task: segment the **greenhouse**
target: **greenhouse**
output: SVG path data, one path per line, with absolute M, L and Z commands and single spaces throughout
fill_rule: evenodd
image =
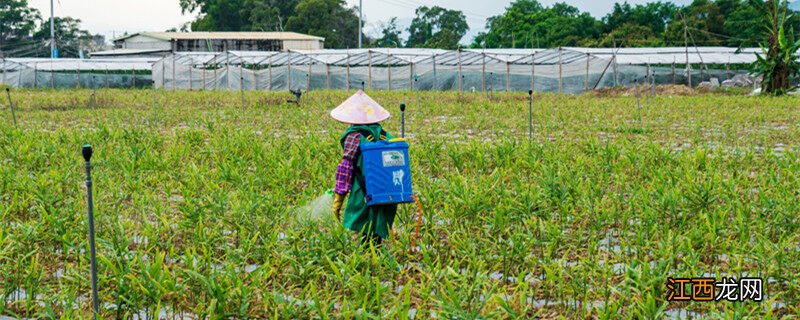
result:
M 743 49 L 720 47 L 624 48 L 581 48 L 563 47 L 552 49 L 466 49 L 453 51 L 434 49 L 372 49 L 265 52 L 241 51 L 175 53 L 157 61 L 148 59 L 7 59 L 2 61 L 2 82 L 15 87 L 48 88 L 90 87 L 150 87 L 173 90 L 287 90 L 350 89 L 359 88 L 378 90 L 454 90 L 474 92 L 503 91 L 523 91 L 577 93 L 604 87 L 627 86 L 643 83 L 697 85 L 712 78 L 722 81 L 744 73 L 747 65 L 755 61 L 757 49 Z
M 37 88 L 121 88 L 151 87 L 152 83 L 151 71 L 154 59 L 139 58 L 127 59 L 60 59 L 38 58 L 8 58 L 0 61 L 0 82 L 14 87 Z

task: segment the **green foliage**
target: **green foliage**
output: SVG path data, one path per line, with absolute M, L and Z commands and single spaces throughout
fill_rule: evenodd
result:
M 36 27 L 36 23 L 40 18 L 39 12 L 34 8 L 29 8 L 26 0 L 0 0 L 0 29 L 0 50 L 7 51 L 14 49 L 16 45 L 27 43 L 27 38 L 32 35 Z
M 86 30 L 80 28 L 81 20 L 69 17 L 54 17 L 54 23 L 56 38 L 56 42 L 59 52 L 59 57 L 70 57 L 74 58 L 79 57 L 79 52 L 81 49 L 86 50 L 86 46 L 92 41 L 92 35 Z M 43 39 L 49 38 L 50 34 L 50 30 L 49 23 L 44 23 L 34 35 L 34 38 Z M 45 52 L 44 56 L 49 56 L 49 46 L 45 46 Z
M 437 6 L 429 7 L 423 6 L 416 9 L 415 13 L 416 15 L 408 29 L 409 37 L 406 43 L 407 47 L 452 49 L 457 49 L 459 46 L 459 42 L 467 32 L 468 28 L 465 15 L 460 11 L 447 9 Z
M 372 46 L 379 47 L 402 47 L 403 43 L 400 37 L 402 32 L 397 23 L 397 17 L 392 17 L 389 22 L 381 25 L 381 37 L 377 39 L 373 42 Z
M 582 13 L 576 8 L 564 3 L 557 3 L 550 7 L 545 8 L 537 0 L 518 0 L 513 2 L 503 15 L 492 17 L 487 21 L 487 32 L 480 33 L 475 39 L 472 46 L 492 48 L 496 47 L 507 48 L 574 46 L 585 45 L 587 41 L 598 38 L 601 33 L 601 23 L 586 13 Z
M 418 250 L 409 254 L 415 211 L 411 205 L 400 206 L 393 236 L 383 249 L 395 259 L 399 272 L 385 262 L 385 253 L 359 247 L 359 237 L 329 220 L 310 223 L 296 220 L 297 212 L 330 188 L 341 153 L 337 140 L 346 127 L 327 116 L 331 108 L 351 94 L 343 91 L 312 91 L 299 108 L 285 104 L 288 92 L 245 92 L 246 106 L 242 109 L 239 91 L 157 91 L 159 124 L 152 125 L 152 90 L 141 90 L 97 90 L 98 106 L 86 108 L 91 90 L 36 91 L 15 90 L 20 128 L 15 128 L 5 107 L 0 109 L 0 313 L 15 318 L 87 318 L 90 314 L 85 190 L 81 144 L 94 145 L 93 170 L 101 315 L 103 319 L 248 318 L 306 319 L 313 318 L 409 318 L 482 318 L 665 318 L 681 307 L 698 313 L 696 318 L 768 318 L 800 313 L 800 264 L 799 178 L 800 112 L 795 98 L 732 96 L 659 96 L 637 116 L 634 97 L 535 95 L 533 142 L 528 140 L 527 93 L 496 94 L 491 100 L 479 94 L 448 92 L 423 93 L 420 108 L 409 107 L 405 114 L 415 189 L 425 211 Z M 665 277 L 695 277 L 705 274 L 763 277 L 768 300 L 758 303 L 666 303 Z M 373 92 L 369 94 L 390 110 L 416 96 L 409 91 Z M 400 125 L 396 113 L 383 126 L 396 133 Z
M 325 46 L 329 48 L 356 48 L 358 45 L 358 13 L 355 8 L 347 8 L 344 0 L 300 0 L 296 7 L 296 14 L 288 19 L 287 24 L 287 30 L 323 37 L 325 38 Z
M 608 33 L 598 44 L 599 47 L 611 47 L 615 46 L 620 47 L 656 47 L 663 46 L 663 40 L 658 37 L 649 27 L 633 23 L 625 23 Z
M 765 28 L 767 40 L 761 44 L 762 54 L 757 54 L 757 60 L 751 67 L 753 72 L 762 78 L 761 86 L 763 94 L 776 95 L 784 95 L 791 86 L 790 79 L 800 74 L 800 64 L 797 53 L 800 48 L 800 41 L 795 41 L 794 29 L 788 22 L 791 16 L 788 10 L 788 2 L 784 0 L 768 0 L 763 4 L 762 11 L 766 18 Z

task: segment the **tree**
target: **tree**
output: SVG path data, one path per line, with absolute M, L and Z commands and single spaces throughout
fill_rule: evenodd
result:
M 245 7 L 249 8 L 250 14 L 249 18 L 250 30 L 259 31 L 284 31 L 289 18 L 295 15 L 295 9 L 300 0 L 245 0 Z
M 26 0 L 0 0 L 0 31 L 0 51 L 7 52 L 15 52 L 19 50 L 26 50 L 31 44 L 30 38 L 36 27 L 36 23 L 40 18 L 39 12 L 34 8 L 29 8 Z
M 54 22 L 56 42 L 59 52 L 59 57 L 80 57 L 79 51 L 89 46 L 93 36 L 86 30 L 80 28 L 81 20 L 69 17 L 55 17 Z M 50 32 L 49 23 L 42 23 L 40 27 L 34 35 L 34 38 L 39 39 L 49 38 Z M 49 46 L 45 43 L 38 55 L 41 56 L 49 56 Z M 45 54 L 40 54 L 42 50 Z
M 195 31 L 237 31 L 250 30 L 250 24 L 249 20 L 251 8 L 245 7 L 245 0 L 178 0 L 183 14 L 184 13 L 199 11 L 198 17 L 191 23 L 191 29 Z
M 604 27 L 605 32 L 610 32 L 619 28 L 623 25 L 632 23 L 647 27 L 657 36 L 661 36 L 665 30 L 667 25 L 673 20 L 675 14 L 678 10 L 678 7 L 672 3 L 666 2 L 652 2 L 640 5 L 631 6 L 627 1 L 621 4 L 615 3 L 612 12 L 603 17 Z
M 665 42 L 672 45 L 684 43 L 684 28 L 691 34 L 688 40 L 688 45 L 707 46 L 719 46 L 724 45 L 724 39 L 727 35 L 724 34 L 724 23 L 725 19 L 718 5 L 710 0 L 694 0 L 690 5 L 679 10 L 675 19 L 670 22 L 665 32 Z
M 408 29 L 410 35 L 406 45 L 409 47 L 419 47 L 449 49 L 455 49 L 459 47 L 459 43 L 468 30 L 468 26 L 465 15 L 460 11 L 447 9 L 437 6 L 429 7 L 423 6 L 416 9 L 415 13 L 416 15 Z
M 357 32 L 359 32 L 358 19 L 358 14 L 356 8 L 346 8 L 344 0 L 301 0 L 296 7 L 296 15 L 289 18 L 286 26 L 288 30 L 323 37 L 325 38 L 326 47 L 335 48 L 355 48 L 358 44 L 358 37 Z
M 403 47 L 401 38 L 400 40 L 401 31 L 397 24 L 397 17 L 392 17 L 389 22 L 382 24 L 381 27 L 382 31 L 381 32 L 382 36 L 374 41 L 373 46 L 378 47 Z
M 766 17 L 765 32 L 766 39 L 761 45 L 763 55 L 757 53 L 757 60 L 751 67 L 753 72 L 762 77 L 761 89 L 763 94 L 778 95 L 785 94 L 791 86 L 789 79 L 800 74 L 800 64 L 797 53 L 800 48 L 800 41 L 795 41 L 794 30 L 789 21 L 788 3 L 784 0 L 766 0 L 762 6 L 757 6 L 758 0 L 751 0 L 761 13 Z
M 599 38 L 603 24 L 587 13 L 582 13 L 576 8 L 563 3 L 557 3 L 551 7 L 545 9 L 537 0 L 517 0 L 512 3 L 503 15 L 491 17 L 487 21 L 487 32 L 480 33 L 473 42 L 473 47 L 490 47 L 513 48 L 565 46 L 586 45 Z
M 620 47 L 656 47 L 663 46 L 663 41 L 649 27 L 634 23 L 629 22 L 621 25 L 606 35 L 597 45 L 601 47 L 611 47 L 615 46 Z

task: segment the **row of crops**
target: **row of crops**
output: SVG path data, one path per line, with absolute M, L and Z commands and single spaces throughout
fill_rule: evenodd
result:
M 156 111 L 151 90 L 112 90 L 12 91 L 18 127 L 14 126 L 7 105 L 0 113 L 0 316 L 31 318 L 87 318 L 91 310 L 84 176 L 80 145 L 94 145 L 93 170 L 101 317 L 106 318 L 501 318 L 656 318 L 660 317 L 777 318 L 800 313 L 800 200 L 800 115 L 797 99 L 714 95 L 642 97 L 638 109 L 635 97 L 535 95 L 533 99 L 533 138 L 528 137 L 528 96 L 524 93 L 466 94 L 426 93 L 419 98 L 411 91 L 368 93 L 395 114 L 383 126 L 391 132 L 399 132 L 398 104 L 406 102 L 406 133 L 410 139 L 414 185 L 426 212 L 417 248 L 410 248 L 415 207 L 401 207 L 393 237 L 381 251 L 359 246 L 360 239 L 329 219 L 301 220 L 298 212 L 330 188 L 341 152 L 337 141 L 346 127 L 328 117 L 328 112 L 352 93 L 340 91 L 311 91 L 298 105 L 286 103 L 288 92 L 156 92 Z M 763 277 L 765 298 L 760 302 L 666 302 L 667 277 Z M 386 263 L 386 252 L 394 258 L 398 269 Z

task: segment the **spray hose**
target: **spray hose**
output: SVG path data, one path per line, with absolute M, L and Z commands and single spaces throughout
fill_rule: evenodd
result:
M 418 214 L 417 214 L 415 231 L 409 251 L 411 251 L 416 247 L 416 243 L 419 237 L 419 231 L 421 226 L 423 213 L 421 204 L 416 196 L 412 196 L 411 197 L 417 205 L 418 210 Z

